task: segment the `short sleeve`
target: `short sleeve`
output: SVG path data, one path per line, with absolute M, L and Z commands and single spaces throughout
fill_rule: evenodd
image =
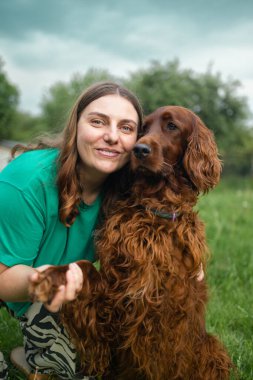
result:
M 36 204 L 32 198 L 11 184 L 4 182 L 0 182 L 0 262 L 8 266 L 12 266 L 18 264 L 33 265 L 33 262 L 39 252 L 40 244 L 43 236 L 45 221 L 41 210 Z

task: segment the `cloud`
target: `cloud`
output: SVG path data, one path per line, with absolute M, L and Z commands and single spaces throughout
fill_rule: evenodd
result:
M 231 77 L 242 82 L 242 93 L 250 97 L 250 103 L 253 110 L 253 92 L 252 88 L 253 68 L 253 53 L 252 46 L 253 24 L 251 18 L 253 6 L 250 0 L 244 0 L 243 5 L 233 0 L 215 0 L 209 4 L 203 4 L 203 0 L 196 0 L 190 3 L 185 0 L 179 0 L 175 3 L 169 0 L 155 0 L 125 1 L 112 0 L 91 2 L 80 0 L 73 2 L 67 0 L 55 1 L 45 0 L 41 2 L 29 0 L 0 1 L 1 56 L 6 63 L 6 70 L 11 80 L 18 85 L 21 91 L 21 108 L 35 112 L 39 112 L 39 103 L 42 96 L 52 84 L 59 80 L 68 81 L 75 72 L 85 73 L 88 68 L 93 67 L 107 69 L 114 75 L 123 76 L 136 69 L 145 67 L 154 59 L 164 63 L 178 57 L 182 67 L 203 73 L 211 62 L 214 70 L 222 73 L 223 78 Z
M 9 41 L 0 39 L 0 42 L 9 78 L 18 85 L 22 95 L 21 100 L 21 108 L 37 113 L 39 112 L 39 104 L 43 95 L 51 85 L 58 81 L 68 81 L 75 72 L 85 73 L 89 68 L 94 67 L 103 69 L 108 68 L 110 72 L 117 76 L 124 76 L 128 71 L 137 69 L 137 65 L 132 61 L 118 55 L 100 49 L 94 44 L 85 43 L 70 38 L 63 40 L 59 37 L 54 35 L 44 34 L 36 32 L 22 43 L 13 41 L 12 44 L 12 49 L 9 49 Z
M 211 64 L 214 72 L 221 72 L 223 79 L 238 79 L 241 83 L 241 87 L 239 90 L 239 94 L 247 97 L 248 99 L 251 110 L 253 111 L 253 52 L 252 45 L 253 23 L 252 22 L 239 25 L 234 25 L 232 29 L 218 32 L 217 31 L 210 33 L 206 44 L 201 43 L 201 49 L 195 49 L 193 54 L 186 50 L 181 56 L 181 60 L 184 66 L 189 68 L 190 67 L 197 71 L 205 71 L 208 65 Z

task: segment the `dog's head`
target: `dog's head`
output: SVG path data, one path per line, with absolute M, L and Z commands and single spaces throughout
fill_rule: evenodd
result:
M 177 176 L 177 168 L 182 168 L 198 192 L 206 192 L 215 186 L 219 181 L 221 170 L 221 162 L 218 157 L 217 147 L 212 133 L 204 124 L 198 116 L 191 111 L 183 107 L 175 106 L 166 106 L 157 109 L 151 114 L 146 117 L 143 129 L 144 136 L 140 137 L 135 146 L 133 152 L 131 162 L 132 170 L 147 173 L 160 174 L 164 176 L 173 172 Z

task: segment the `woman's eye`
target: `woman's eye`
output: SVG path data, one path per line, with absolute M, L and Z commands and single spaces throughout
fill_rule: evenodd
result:
M 166 124 L 166 129 L 169 130 L 176 130 L 177 128 L 177 127 L 174 123 L 170 122 L 168 122 L 167 126 Z
M 96 126 L 100 126 L 104 125 L 104 121 L 100 119 L 93 119 L 92 118 L 91 123 Z
M 120 128 L 124 131 L 122 132 L 129 133 L 133 131 L 133 129 L 131 126 L 127 125 L 124 125 Z

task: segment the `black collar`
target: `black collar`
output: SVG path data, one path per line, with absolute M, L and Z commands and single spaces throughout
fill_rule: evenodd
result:
M 146 210 L 146 211 L 150 211 L 153 215 L 158 216 L 165 219 L 172 219 L 170 220 L 175 221 L 180 215 L 180 213 L 176 212 L 168 212 L 157 210 L 159 209 L 150 208 L 146 206 L 139 205 L 140 208 Z

